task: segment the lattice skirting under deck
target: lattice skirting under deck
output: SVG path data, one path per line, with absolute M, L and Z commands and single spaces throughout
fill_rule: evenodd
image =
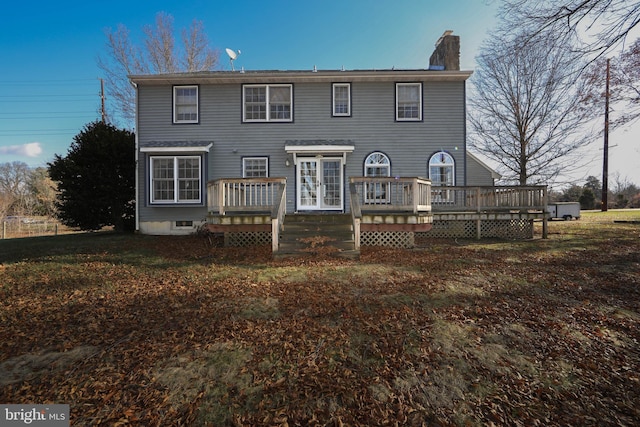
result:
M 271 232 L 259 231 L 261 232 L 230 232 L 224 233 L 224 242 L 225 246 L 236 247 L 266 245 L 271 245 L 272 241 Z
M 533 220 L 527 219 L 515 219 L 511 220 L 485 220 L 480 222 L 480 238 L 499 238 L 515 240 L 533 238 L 534 233 Z M 416 238 L 422 239 L 445 238 L 464 238 L 475 239 L 478 237 L 477 232 L 477 220 L 462 220 L 458 221 L 442 220 L 434 220 L 432 229 L 428 232 L 422 233 L 416 233 Z
M 404 248 L 410 248 L 415 247 L 416 243 L 425 239 L 454 238 L 477 239 L 477 220 L 462 220 L 458 221 L 444 220 L 434 220 L 432 229 L 427 232 L 401 232 L 391 231 L 387 232 L 375 231 L 361 232 L 360 241 L 362 246 L 382 246 Z M 515 219 L 513 220 L 486 220 L 480 222 L 480 238 L 498 238 L 514 240 L 528 239 L 533 238 L 534 234 L 533 220 L 527 219 Z M 271 245 L 271 232 L 257 232 L 230 232 L 224 233 L 225 246 L 240 247 L 244 246 L 265 245 Z
M 414 232 L 391 232 L 369 231 L 367 232 L 361 232 L 360 239 L 360 243 L 364 246 L 382 246 L 404 248 L 410 248 L 415 247 Z

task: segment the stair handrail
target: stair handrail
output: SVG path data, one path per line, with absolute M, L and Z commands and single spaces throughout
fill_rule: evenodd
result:
M 283 228 L 284 218 L 286 211 L 286 178 L 284 178 L 278 187 L 278 192 L 277 197 L 274 198 L 274 204 L 272 207 L 271 215 L 272 235 L 272 251 L 275 252 L 279 250 L 279 236 L 280 232 Z

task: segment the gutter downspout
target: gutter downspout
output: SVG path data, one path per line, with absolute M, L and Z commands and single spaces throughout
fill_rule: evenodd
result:
M 140 229 L 139 212 L 140 193 L 139 184 L 139 125 L 138 120 L 139 116 L 138 111 L 139 100 L 138 85 L 132 82 L 131 83 L 134 87 L 136 91 L 136 99 L 135 122 L 135 154 L 134 152 L 135 160 L 135 232 L 138 233 Z
M 465 187 L 468 185 L 467 154 L 467 119 L 468 112 L 467 111 L 467 101 L 466 94 L 467 96 L 466 85 L 466 80 L 463 83 L 463 109 L 464 113 L 463 130 L 463 139 L 464 137 L 463 146 L 463 171 L 464 177 L 463 184 Z

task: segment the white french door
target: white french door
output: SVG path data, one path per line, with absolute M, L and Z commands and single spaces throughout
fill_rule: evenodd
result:
M 312 158 L 298 157 L 297 162 L 297 204 L 298 210 L 343 210 L 343 162 L 342 158 L 328 158 L 316 157 Z

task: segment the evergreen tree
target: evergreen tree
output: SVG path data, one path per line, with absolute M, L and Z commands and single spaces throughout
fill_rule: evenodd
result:
M 107 226 L 113 226 L 118 231 L 133 230 L 135 210 L 135 138 L 133 133 L 127 130 L 122 130 L 103 122 L 91 122 L 76 136 L 66 156 L 55 155 L 54 160 L 48 164 L 50 177 L 58 183 L 58 198 L 56 205 L 60 219 L 64 224 L 84 230 L 97 230 Z
M 585 187 L 579 199 L 580 204 L 582 209 L 586 210 L 590 210 L 595 208 L 595 200 L 596 200 L 594 192 L 589 188 Z

